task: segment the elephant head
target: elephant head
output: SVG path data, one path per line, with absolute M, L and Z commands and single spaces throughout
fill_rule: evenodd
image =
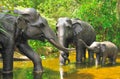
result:
M 70 38 L 74 35 L 72 35 L 73 33 L 72 26 L 72 22 L 70 18 L 64 17 L 66 18 L 59 18 L 56 25 L 57 35 L 58 35 L 60 44 L 61 44 L 66 47 L 67 47 L 65 41 L 68 39 L 66 38 Z
M 27 8 L 24 10 L 14 10 L 14 12 L 21 15 L 21 16 L 18 17 L 16 22 L 17 28 L 18 26 L 21 30 L 22 29 L 23 34 L 26 39 L 32 39 L 41 40 L 42 37 L 42 39 L 44 38 L 46 39 L 55 46 L 59 49 L 64 51 L 68 51 L 72 49 L 63 48 L 65 47 L 61 46 L 61 44 L 59 44 L 58 40 L 56 35 L 53 31 L 49 26 L 47 20 L 38 14 L 34 8 Z
M 59 38 L 60 43 L 66 47 L 68 46 L 65 46 L 65 41 L 69 41 L 72 40 L 74 37 L 76 35 L 80 32 L 81 32 L 82 28 L 84 28 L 84 27 L 81 26 L 81 22 L 79 19 L 71 19 L 67 17 L 62 17 L 64 18 L 59 18 L 57 22 L 56 28 L 57 32 L 57 34 Z M 81 28 L 79 27 L 83 27 Z M 68 39 L 70 40 L 67 40 Z M 71 38 L 72 38 L 72 39 L 71 39 Z
M 93 52 L 98 53 L 105 52 L 106 48 L 106 45 L 101 43 L 102 42 L 94 42 L 89 46 L 81 39 L 78 40 L 81 41 L 85 46 L 87 48 L 90 50 L 95 51 Z
M 101 53 L 105 52 L 106 48 L 106 45 L 101 43 L 102 42 L 94 42 L 90 45 L 89 49 L 90 49 L 97 53 L 100 53 L 103 52 Z

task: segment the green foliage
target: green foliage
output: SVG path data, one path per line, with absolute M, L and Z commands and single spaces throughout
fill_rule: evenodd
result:
M 75 9 L 78 7 L 75 5 L 79 4 L 74 0 L 48 0 L 43 2 L 38 6 L 38 8 L 40 11 L 40 13 L 44 13 L 46 15 L 44 16 L 49 16 L 51 18 L 56 18 L 56 19 L 60 17 L 71 17 L 72 13 L 74 10 Z
M 59 17 L 64 17 L 79 18 L 84 21 L 86 21 L 90 23 L 95 29 L 97 36 L 97 41 L 101 41 L 108 40 L 114 42 L 118 46 L 120 47 L 120 28 L 120 19 L 117 19 L 116 15 L 118 16 L 120 16 L 116 14 L 118 9 L 116 9 L 116 4 L 119 3 L 115 0 L 17 0 L 19 1 L 11 0 L 1 0 L 0 6 L 4 6 L 6 8 L 10 10 L 12 10 L 16 8 L 19 8 L 32 7 L 37 9 L 44 18 L 45 15 L 45 17 L 48 21 L 51 28 L 55 31 L 55 27 L 56 21 Z M 30 40 L 29 43 L 36 51 L 39 47 L 44 46 L 42 47 L 49 46 L 54 47 L 47 42 L 42 42 Z
M 85 1 L 87 2 L 83 1 L 81 6 L 79 7 L 78 8 L 74 13 L 73 15 L 75 16 L 72 16 L 76 18 L 80 18 L 80 19 L 88 22 L 95 28 L 97 35 L 97 41 L 101 41 L 108 40 L 116 43 L 116 44 L 120 46 L 119 43 L 120 45 L 120 42 L 117 40 L 120 38 L 119 34 L 120 36 L 118 29 L 119 29 L 119 25 L 117 24 L 119 24 L 116 17 L 116 2 L 117 4 L 116 0 L 104 0 L 106 1 L 98 0 L 100 1 L 96 0 L 91 0 L 91 3 L 89 0 Z

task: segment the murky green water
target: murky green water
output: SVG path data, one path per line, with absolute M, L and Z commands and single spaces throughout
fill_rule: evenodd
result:
M 80 65 L 76 65 L 75 62 L 75 53 L 71 53 L 70 56 L 71 63 L 68 65 L 60 67 L 59 64 L 59 59 L 58 57 L 54 58 L 47 58 L 42 60 L 43 65 L 45 72 L 42 74 L 34 74 L 32 73 L 33 69 L 33 65 L 31 61 L 14 61 L 14 70 L 13 74 L 9 74 L 5 75 L 0 74 L 0 79 L 120 79 L 120 58 L 117 59 L 117 65 L 115 66 L 111 66 L 107 64 L 105 67 L 96 69 L 95 66 L 91 66 L 91 67 L 87 65 L 84 64 Z M 2 67 L 2 61 L 0 61 L 0 70 Z

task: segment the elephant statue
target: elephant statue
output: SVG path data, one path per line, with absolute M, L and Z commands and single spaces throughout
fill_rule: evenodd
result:
M 96 67 L 97 67 L 99 63 L 100 65 L 100 61 L 102 66 L 104 66 L 106 59 L 107 58 L 109 58 L 109 62 L 113 64 L 114 66 L 116 64 L 116 60 L 118 52 L 118 49 L 116 45 L 109 41 L 98 42 L 94 42 L 89 46 L 87 46 L 87 45 L 84 41 L 80 39 L 81 43 L 82 41 L 84 45 L 90 50 L 91 50 L 96 53 Z M 101 59 L 102 59 L 103 60 L 101 60 Z
M 71 19 L 67 17 L 62 17 L 57 20 L 56 29 L 58 38 L 61 45 L 67 48 L 69 48 L 70 43 L 71 44 L 75 46 L 76 48 L 75 47 L 76 51 L 76 63 L 81 63 L 86 60 L 85 54 L 86 52 L 86 48 L 80 41 L 79 43 L 79 39 L 80 39 L 84 40 L 87 45 L 91 45 L 92 43 L 93 42 L 94 42 L 96 38 L 96 34 L 95 31 L 91 25 L 86 22 L 82 21 L 78 19 Z M 60 51 L 60 65 L 64 65 L 66 64 L 66 60 L 68 60 L 68 58 L 66 57 L 69 57 L 69 52 Z M 91 63 L 94 59 L 93 53 L 91 53 L 91 50 L 87 50 L 89 51 L 89 60 Z M 66 56 L 62 56 L 65 55 L 66 55 Z
M 3 61 L 3 73 L 11 73 L 13 69 L 13 56 L 15 48 L 15 47 L 19 49 L 20 53 L 21 52 L 29 58 L 33 62 L 34 66 L 33 72 L 38 73 L 43 72 L 43 68 L 41 60 L 38 54 L 34 52 L 30 46 L 28 44 L 28 40 L 30 39 L 43 41 L 45 39 L 59 49 L 66 52 L 72 50 L 64 47 L 60 44 L 56 35 L 53 31 L 49 26 L 47 20 L 40 15 L 34 8 L 26 8 L 23 10 L 14 10 L 15 15 L 9 14 L 10 13 L 4 14 L 6 13 L 0 13 L 0 29 L 2 29 L 2 31 L 0 31 L 0 51 L 2 55 Z

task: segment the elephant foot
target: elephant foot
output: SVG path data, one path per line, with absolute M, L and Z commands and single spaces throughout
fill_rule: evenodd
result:
M 68 64 L 70 64 L 70 59 L 66 59 L 65 62 Z
M 3 74 L 8 74 L 13 73 L 13 71 L 2 71 Z
M 42 79 L 42 77 L 43 73 L 33 73 L 34 77 L 34 79 Z
M 60 60 L 60 66 L 61 66 L 65 65 L 66 62 L 64 58 L 63 60 Z
M 76 62 L 76 64 L 81 64 L 83 62 Z
M 70 60 L 67 58 L 68 59 L 63 59 L 65 60 L 60 62 L 60 66 L 67 65 L 65 64 L 70 64 Z
M 117 62 L 112 62 L 112 65 L 115 65 L 116 63 Z
M 44 70 L 42 66 L 40 65 L 41 66 L 37 65 L 36 65 L 33 70 L 33 73 L 40 73 L 44 72 Z
M 41 71 L 33 71 L 34 74 L 40 74 L 44 72 L 44 70 L 39 70 Z

